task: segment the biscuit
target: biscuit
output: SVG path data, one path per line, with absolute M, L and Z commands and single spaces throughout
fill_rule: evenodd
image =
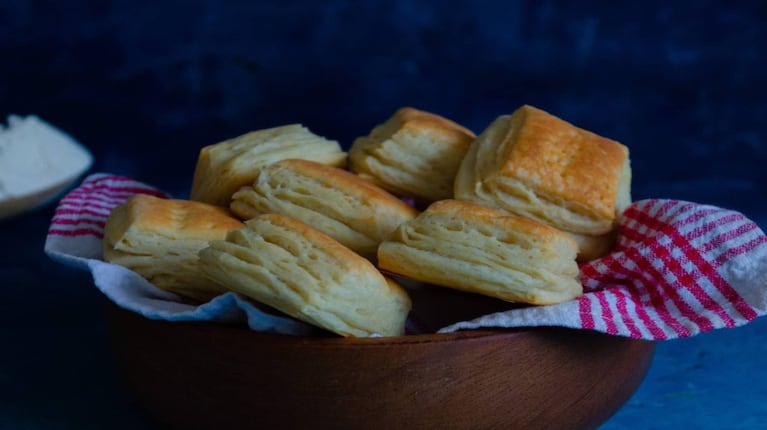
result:
M 243 219 L 248 219 L 262 213 L 279 213 L 302 221 L 323 232 L 368 259 L 374 259 L 379 243 L 384 239 L 401 223 L 413 218 L 417 212 L 397 197 L 347 171 L 308 160 L 288 159 L 264 166 L 259 171 L 252 185 L 242 187 L 232 196 L 231 209 L 234 214 Z
M 381 270 L 428 283 L 493 297 L 508 301 L 540 305 L 557 303 L 570 300 L 582 294 L 582 286 L 578 279 L 579 269 L 576 262 L 577 244 L 568 234 L 534 220 L 464 201 L 444 200 L 432 204 L 414 219 L 400 225 L 390 238 L 379 246 L 378 265 Z
M 369 135 L 357 138 L 353 143 L 349 151 L 349 169 L 364 178 L 397 195 L 411 197 L 423 202 L 431 202 L 452 197 L 454 177 L 469 146 L 476 136 L 473 132 L 462 126 L 441 116 L 412 108 L 405 107 L 398 110 L 385 122 L 375 127 Z
M 343 166 L 346 162 L 346 154 L 337 141 L 329 140 L 314 134 L 301 124 L 292 124 L 252 132 L 202 148 L 199 154 L 194 173 L 190 199 L 222 206 L 228 206 L 232 194 L 242 186 L 252 183 L 259 166 L 288 158 L 301 158 L 335 166 Z
M 245 227 L 230 232 L 225 240 L 213 242 L 199 253 L 202 270 L 213 280 L 233 290 L 270 306 L 298 319 L 346 337 L 388 336 L 403 335 L 405 320 L 411 307 L 410 299 L 406 291 L 394 281 L 385 277 L 371 262 L 355 253 L 328 236 L 300 221 L 278 214 L 264 214 L 247 221 Z
M 226 291 L 223 287 L 207 279 L 201 272 L 197 263 L 199 250 L 207 246 L 208 241 L 223 239 L 229 230 L 242 227 L 243 223 L 231 215 L 227 209 L 199 202 L 160 198 L 143 194 L 136 194 L 112 211 L 107 219 L 102 243 L 104 260 L 133 270 L 159 288 L 201 301 L 206 301 Z
M 628 149 L 622 144 L 576 127 L 539 109 L 529 106 L 523 106 L 510 115 L 499 116 L 472 144 L 461 164 L 455 180 L 455 198 L 474 202 L 538 220 L 572 234 L 580 245 L 579 259 L 591 259 L 609 250 L 614 231 L 623 211 L 631 202 L 630 190 L 631 174 Z

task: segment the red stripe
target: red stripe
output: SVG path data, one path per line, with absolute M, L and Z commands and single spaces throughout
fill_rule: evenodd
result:
M 655 339 L 662 340 L 668 337 L 664 329 L 660 328 L 646 310 L 647 307 L 653 308 L 664 322 L 669 326 L 673 328 L 675 324 L 669 318 L 669 313 L 665 306 L 663 296 L 653 287 L 646 285 L 646 281 L 642 273 L 628 268 L 625 261 L 621 262 L 620 260 L 632 260 L 637 267 L 642 267 L 641 258 L 633 249 L 634 258 L 625 252 L 616 255 L 622 255 L 621 259 L 616 258 L 612 260 L 615 264 L 611 264 L 609 273 L 604 280 L 606 282 L 615 282 L 619 284 L 626 285 L 626 288 L 631 291 L 632 300 L 635 304 L 637 314 L 647 328 Z M 643 295 L 647 295 L 650 299 L 650 303 L 645 303 L 640 300 Z
M 70 202 L 73 201 L 80 201 L 84 204 L 96 203 L 100 203 L 116 207 L 124 203 L 129 198 L 127 197 L 122 198 L 106 197 L 95 194 L 79 194 L 77 195 L 67 196 L 66 201 Z
M 103 238 L 103 232 L 93 229 L 88 228 L 84 228 L 69 230 L 51 228 L 48 232 L 48 235 L 56 235 L 70 237 L 91 235 L 101 239 Z
M 85 207 L 89 207 L 93 208 L 104 209 L 110 211 L 118 205 L 112 204 L 105 204 L 101 202 L 85 200 L 70 199 L 66 199 L 61 202 L 61 205 L 64 207 L 74 209 L 79 209 Z
M 708 241 L 700 246 L 700 252 L 705 254 L 717 248 L 722 247 L 725 243 L 742 236 L 758 228 L 756 224 L 751 222 L 738 226 L 738 227 L 722 233 L 712 238 Z
M 745 217 L 737 213 L 730 213 L 724 212 L 719 214 L 719 217 L 702 224 L 683 234 L 687 239 L 688 241 L 692 241 L 701 237 L 707 234 L 710 234 L 717 229 L 721 229 L 725 225 L 744 220 L 748 221 Z M 681 232 L 681 229 L 677 229 Z
M 602 310 L 601 313 L 601 317 L 606 326 L 606 333 L 614 335 L 618 333 L 617 327 L 613 319 L 613 315 L 609 308 L 609 304 L 604 290 L 599 292 L 595 294 L 598 300 Z
M 603 257 L 603 259 L 581 264 L 579 267 L 580 271 L 579 277 L 584 289 L 589 291 L 598 290 L 605 288 L 599 280 L 605 274 L 604 271 L 596 269 L 596 265 L 607 259 Z
M 94 194 L 106 196 L 125 197 L 129 197 L 136 194 L 156 194 L 160 192 L 150 188 L 135 188 L 131 187 L 130 189 L 103 187 L 83 187 L 85 188 L 73 190 L 73 192 L 82 192 L 86 194 Z
M 741 315 L 748 319 L 753 319 L 756 315 L 753 310 L 725 280 L 719 276 L 715 269 L 688 243 L 684 239 L 675 228 L 668 228 L 670 224 L 660 223 L 655 224 L 665 224 L 664 231 L 669 232 L 669 237 L 674 245 L 680 248 L 684 253 L 686 258 L 692 262 L 718 291 L 731 303 Z M 701 303 L 709 308 L 715 308 L 719 306 L 717 302 L 710 298 L 707 293 L 697 294 L 693 293 L 699 300 L 704 299 Z M 647 214 L 638 212 L 634 214 L 637 218 L 638 222 L 644 222 L 649 223 L 654 221 Z M 724 320 L 732 323 L 732 319 L 722 307 L 720 312 L 716 312 L 719 316 L 728 315 Z M 678 307 L 680 298 L 676 299 L 678 296 L 672 292 L 672 298 Z M 663 278 L 653 267 L 647 267 L 654 271 L 656 277 Z M 637 232 L 628 231 L 628 235 L 635 235 Z M 699 284 L 695 283 L 694 287 L 700 288 Z M 684 283 L 687 283 L 688 279 L 686 277 Z
M 662 223 L 661 219 L 668 211 L 676 206 L 679 207 L 681 202 L 674 200 L 658 200 L 649 202 L 650 204 L 641 206 L 637 205 L 629 207 L 624 213 L 625 218 L 644 226 L 653 234 L 661 229 Z M 623 223 L 619 232 L 621 237 L 620 244 L 624 247 L 629 247 L 636 243 L 642 243 L 652 236 L 647 237 L 642 235 L 635 229 L 629 226 L 628 223 Z M 652 217 L 647 215 L 650 211 L 654 210 L 658 205 L 661 205 Z M 679 208 L 678 212 L 684 210 L 684 206 Z M 623 238 L 628 238 L 628 244 Z
M 129 177 L 114 175 L 105 175 L 90 178 L 85 180 L 77 189 L 92 189 L 109 190 L 115 192 L 122 192 L 135 194 L 140 193 L 155 195 L 162 197 L 167 197 L 167 194 L 153 187 L 141 183 Z
M 101 195 L 94 193 L 74 193 L 68 196 L 67 195 L 67 200 L 71 200 L 76 199 L 82 200 L 87 203 L 93 202 L 97 202 L 109 204 L 116 206 L 125 202 L 129 197 L 110 197 Z
M 699 285 L 698 278 L 684 272 L 678 260 L 672 256 L 670 251 L 656 240 L 655 244 L 650 248 L 653 253 L 672 274 L 676 281 L 660 272 L 650 263 L 646 265 L 645 269 L 661 282 L 660 286 L 664 289 L 679 310 L 703 331 L 710 331 L 713 327 L 711 321 L 693 310 L 689 304 L 678 294 L 678 289 L 688 289 L 705 308 L 717 314 L 726 321 L 732 321 L 721 306 L 712 299 Z M 676 247 L 684 253 L 685 257 L 697 267 L 701 268 L 702 260 L 700 255 L 695 254 L 692 246 L 680 235 L 678 230 L 672 225 L 663 223 L 662 229 L 664 236 L 668 237 Z M 642 213 L 636 215 L 642 222 L 650 220 L 649 215 Z
M 664 279 L 666 284 L 672 287 L 667 289 L 669 295 L 676 306 L 683 314 L 699 327 L 701 331 L 708 331 L 714 328 L 712 322 L 707 318 L 695 311 L 685 299 L 679 294 L 679 290 L 688 290 L 704 308 L 720 316 L 726 323 L 733 321 L 720 306 L 700 286 L 697 280 L 705 274 L 696 272 L 692 273 L 685 273 L 679 261 L 671 255 L 670 251 L 665 247 L 658 245 L 653 248 L 654 254 L 664 263 L 664 268 L 668 269 L 673 277 L 665 275 L 650 265 L 646 269 L 652 271 L 660 279 Z M 690 258 L 689 253 L 684 247 L 690 248 L 689 244 L 685 242 L 679 243 L 673 237 L 672 240 L 677 244 L 697 268 L 700 262 Z
M 692 203 L 686 203 L 676 200 L 659 200 L 649 207 L 639 208 L 635 208 L 629 212 L 631 219 L 646 227 L 651 231 L 660 231 L 666 224 L 665 219 L 672 216 L 678 216 L 678 214 L 686 212 L 692 205 Z
M 89 208 L 82 208 L 78 210 L 66 208 L 62 208 L 61 206 L 55 210 L 55 216 L 66 215 L 78 215 L 76 216 L 85 215 L 89 215 L 105 219 L 107 218 L 110 212 L 108 211 L 102 212 L 98 212 L 93 210 Z
M 732 303 L 737 311 L 744 317 L 750 320 L 756 317 L 755 312 L 725 280 L 721 277 L 713 266 L 693 247 L 684 238 L 675 228 L 666 229 L 673 244 L 683 251 L 685 257 L 695 265 L 699 269 L 701 273 L 723 296 L 728 302 Z M 701 292 L 706 297 L 712 302 L 718 304 L 709 297 L 707 293 Z M 656 248 L 665 250 L 665 248 L 658 246 Z M 700 287 L 696 282 L 695 286 Z
M 675 200 L 660 200 L 658 203 L 662 203 L 658 211 L 654 212 L 651 217 L 656 221 L 653 225 L 662 225 L 664 218 L 671 216 L 677 216 L 677 214 L 686 212 L 694 204 Z M 649 209 L 638 213 L 645 215 L 651 212 Z M 658 206 L 656 202 L 654 206 Z M 672 208 L 673 210 L 673 215 L 672 214 Z
M 673 219 L 673 226 L 677 227 L 677 229 L 696 222 L 705 217 L 723 211 L 717 208 L 703 207 L 705 208 L 698 208 L 693 212 L 685 218 L 680 218 L 678 217 Z M 690 204 L 685 205 L 685 211 L 689 210 L 694 204 L 690 203 Z M 668 220 L 660 220 L 665 224 L 670 224 Z
M 82 218 L 77 219 L 61 218 L 54 217 L 51 224 L 54 225 L 70 225 L 89 224 L 103 228 L 105 225 L 105 220 L 94 220 Z
M 649 306 L 653 309 L 661 320 L 680 337 L 686 337 L 690 336 L 689 330 L 680 323 L 675 314 L 670 311 L 666 305 L 666 300 L 671 299 L 665 291 L 663 281 L 659 281 L 655 276 L 649 275 L 654 281 L 655 285 L 645 286 L 645 290 L 649 296 L 650 300 Z M 640 274 L 635 271 L 635 276 Z M 645 280 L 647 283 L 649 280 Z
M 591 308 L 590 299 L 589 295 L 583 295 L 578 299 L 579 307 L 579 314 L 581 321 L 581 326 L 585 329 L 594 329 L 595 327 L 593 317 L 591 313 Z
M 616 265 L 610 268 L 621 273 L 629 279 L 637 280 L 650 297 L 651 304 L 658 314 L 661 319 L 679 335 L 683 337 L 689 336 L 689 332 L 684 326 L 679 323 L 666 307 L 665 302 L 665 298 L 670 298 L 665 292 L 668 288 L 665 278 L 653 269 L 651 262 L 646 258 L 652 258 L 651 254 L 645 257 L 640 254 L 640 250 L 645 251 L 649 248 L 640 249 L 635 247 L 624 250 L 625 257 L 633 261 L 635 265 L 645 272 L 640 272 L 628 269 L 623 265 Z M 645 285 L 646 280 L 644 276 L 650 276 L 650 281 L 654 281 L 658 285 Z M 631 229 L 627 229 L 628 235 L 639 235 L 636 231 Z M 646 214 L 642 213 L 636 213 L 635 216 L 646 220 Z M 666 208 L 671 206 L 664 205 Z
M 719 211 L 711 208 L 711 210 L 700 210 L 681 221 L 675 222 L 671 224 L 653 218 L 645 212 L 637 211 L 631 211 L 632 219 L 638 223 L 647 227 L 656 233 L 665 230 L 670 226 L 673 230 L 678 231 L 680 226 L 688 223 L 693 220 L 697 221 L 705 214 L 710 214 Z M 728 214 L 718 219 L 705 224 L 704 226 L 697 227 L 684 236 L 689 240 L 696 239 L 705 234 L 710 232 L 713 228 L 718 227 L 738 219 L 746 219 L 742 215 L 736 213 L 732 214 Z M 626 226 L 620 230 L 620 235 L 628 237 L 633 243 L 640 243 L 654 236 L 643 236 L 637 230 Z M 716 243 L 707 242 L 703 247 L 705 253 L 715 247 Z M 752 228 L 757 225 L 751 223 Z M 727 239 L 727 236 L 722 237 Z
M 627 304 L 627 299 L 632 300 L 625 288 L 612 288 L 611 290 L 616 298 L 616 306 L 619 314 L 623 317 L 623 322 L 629 331 L 631 338 L 641 338 L 641 332 L 637 327 L 634 321 L 634 318 L 630 316 Z
M 138 182 L 132 178 L 126 176 L 114 175 L 104 175 L 99 177 L 94 178 L 89 181 L 96 184 L 100 184 L 105 182 L 109 183 L 116 182 L 122 182 L 134 184 Z
M 715 258 L 714 262 L 718 267 L 735 257 L 749 252 L 763 244 L 767 244 L 767 236 L 761 235 L 753 239 L 736 247 L 729 248 L 719 256 Z
M 727 283 L 719 274 L 716 268 L 699 253 L 697 249 L 689 245 L 681 235 L 674 229 L 674 233 L 669 236 L 674 244 L 681 248 L 687 258 L 697 266 L 701 273 L 724 297 L 729 302 L 734 306 L 738 313 L 748 320 L 756 318 L 757 314 L 745 301 L 734 288 Z
M 595 265 L 581 265 L 584 286 L 591 281 L 606 284 L 614 280 L 618 284 L 629 282 L 635 291 L 628 288 L 611 288 L 616 297 L 616 307 L 619 314 L 626 316 L 625 323 L 632 336 L 641 337 L 641 333 L 633 323 L 638 321 L 628 315 L 627 299 L 634 303 L 636 315 L 642 320 L 656 339 L 665 339 L 665 331 L 656 326 L 645 310 L 645 305 L 654 307 L 658 317 L 681 336 L 690 336 L 690 331 L 670 313 L 665 304 L 666 298 L 674 303 L 680 312 L 704 331 L 714 328 L 711 320 L 695 312 L 674 287 L 686 288 L 700 302 L 703 307 L 719 316 L 726 326 L 732 326 L 736 324 L 733 318 L 723 306 L 709 295 L 699 281 L 705 279 L 747 319 L 756 318 L 756 313 L 721 276 L 713 265 L 719 266 L 730 257 L 747 252 L 767 242 L 767 237 L 760 235 L 746 243 L 730 249 L 712 261 L 708 261 L 685 239 L 698 238 L 727 224 L 747 220 L 743 215 L 716 208 L 707 207 L 685 214 L 698 205 L 671 201 L 655 202 L 631 206 L 627 211 L 620 230 L 621 242 L 626 248 L 625 253 L 617 252 L 599 261 L 607 267 L 603 270 L 598 270 Z M 756 228 L 754 223 L 732 225 L 729 231 L 719 234 L 701 248 L 707 251 L 715 249 L 729 241 L 750 233 Z M 662 235 L 666 235 L 671 241 L 696 268 L 689 272 L 677 258 L 672 258 L 670 250 L 657 244 Z M 700 226 L 696 226 L 684 236 L 679 231 L 679 227 L 695 222 L 711 214 L 718 217 Z M 635 294 L 644 289 L 651 300 L 649 304 L 637 302 L 643 296 Z M 620 260 L 633 259 L 637 265 L 637 270 L 628 269 Z M 656 257 L 664 266 L 660 271 L 649 263 Z M 632 245 L 643 243 L 648 246 L 638 248 Z M 645 284 L 649 279 L 658 285 Z M 648 230 L 640 234 L 637 228 Z M 657 209 L 652 216 L 648 213 Z M 661 219 L 668 213 L 667 219 Z

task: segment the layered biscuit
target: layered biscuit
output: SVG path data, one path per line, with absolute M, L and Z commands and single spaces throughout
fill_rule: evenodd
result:
M 351 171 L 397 195 L 411 197 L 424 202 L 431 202 L 452 197 L 454 177 L 464 156 L 475 136 L 470 130 L 450 120 L 435 114 L 412 108 L 405 107 L 398 110 L 385 122 L 375 127 L 369 135 L 360 137 L 354 141 L 349 151 L 349 167 Z
M 228 231 L 242 227 L 243 223 L 231 215 L 228 209 L 199 202 L 161 198 L 137 193 L 110 213 L 104 229 L 103 252 L 104 260 L 133 270 L 159 288 L 201 301 L 206 301 L 226 291 L 222 286 L 206 278 L 199 268 L 197 255 L 199 250 L 207 246 L 209 241 L 223 239 Z
M 259 167 L 282 159 L 297 158 L 312 160 L 321 163 L 336 166 L 343 166 L 346 162 L 346 154 L 337 141 L 324 138 L 315 134 L 299 123 L 251 132 L 201 149 L 195 169 L 190 199 L 222 206 L 228 206 L 232 195 L 238 188 L 253 182 Z
M 579 270 L 576 262 L 577 246 L 574 240 L 566 233 L 536 221 L 465 201 L 443 200 L 432 204 L 414 219 L 401 225 L 388 240 L 379 245 L 378 264 L 380 269 L 409 278 L 437 285 L 498 298 L 507 301 L 541 305 L 558 303 L 572 299 L 582 294 L 582 287 L 578 279 Z
M 366 258 L 374 259 L 378 245 L 401 223 L 413 218 L 417 214 L 414 209 L 395 196 L 347 171 L 308 160 L 290 159 L 262 166 L 252 184 L 242 187 L 232 196 L 231 209 L 234 214 L 243 219 L 249 219 L 263 213 L 277 213 L 295 218 L 323 232 Z
M 628 148 L 620 143 L 579 128 L 532 106 L 522 106 L 512 114 L 498 117 L 472 144 L 461 164 L 454 183 L 455 198 L 474 202 L 538 220 L 572 234 L 579 244 L 579 259 L 588 260 L 608 252 L 621 214 L 631 201 L 630 192 L 631 173 Z
M 199 253 L 201 267 L 209 278 L 257 301 L 271 306 L 293 317 L 343 336 L 361 337 L 402 335 L 411 303 L 406 291 L 391 279 L 384 277 L 372 263 L 323 233 L 300 221 L 278 214 L 265 214 L 246 221 L 246 227 L 229 232 L 225 240 L 213 242 Z

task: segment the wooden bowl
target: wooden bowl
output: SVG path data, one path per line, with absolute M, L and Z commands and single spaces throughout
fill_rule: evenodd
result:
M 207 429 L 235 428 L 432 429 L 494 428 L 567 429 L 594 428 L 611 416 L 635 391 L 648 369 L 655 344 L 591 332 L 554 328 L 514 330 L 486 330 L 380 338 L 303 337 L 257 333 L 244 328 L 208 323 L 181 323 L 150 320 L 109 303 L 107 307 L 116 365 L 142 408 L 164 428 Z

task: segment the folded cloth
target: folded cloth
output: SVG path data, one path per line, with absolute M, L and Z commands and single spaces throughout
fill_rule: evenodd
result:
M 740 213 L 716 207 L 676 200 L 651 199 L 635 202 L 625 211 L 613 252 L 606 256 L 580 265 L 584 294 L 576 299 L 556 305 L 524 307 L 490 314 L 468 321 L 460 321 L 438 330 L 443 333 L 474 328 L 556 326 L 599 331 L 608 334 L 647 340 L 663 340 L 690 336 L 715 329 L 739 326 L 767 313 L 767 237 L 757 225 Z M 229 292 L 199 306 L 187 304 L 174 294 L 158 289 L 133 271 L 101 261 L 101 244 L 104 224 L 110 210 L 137 192 L 166 197 L 160 190 L 126 177 L 95 173 L 61 200 L 52 219 L 44 250 L 52 259 L 91 271 L 96 287 L 118 305 L 149 318 L 176 321 L 193 321 L 246 322 L 251 329 L 289 334 L 310 334 L 313 328 L 290 318 L 265 312 L 242 296 Z

